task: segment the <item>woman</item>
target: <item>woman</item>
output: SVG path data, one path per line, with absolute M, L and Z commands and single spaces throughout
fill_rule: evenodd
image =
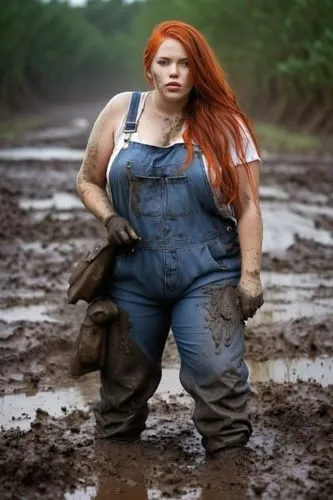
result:
M 208 456 L 216 456 L 228 448 L 244 447 L 251 435 L 251 426 L 247 411 L 249 393 L 248 370 L 243 360 L 244 344 L 244 323 L 263 303 L 260 275 L 262 239 L 262 223 L 258 199 L 259 168 L 260 160 L 256 143 L 248 118 L 239 108 L 216 57 L 204 38 L 194 27 L 182 22 L 170 21 L 157 25 L 147 43 L 144 55 L 145 73 L 152 90 L 144 93 L 122 93 L 110 100 L 95 122 L 78 177 L 78 192 L 85 206 L 105 225 L 110 242 L 118 244 L 120 249 L 108 290 L 122 313 L 109 338 L 107 366 L 101 372 L 101 402 L 96 410 L 97 436 L 115 441 L 130 441 L 138 438 L 145 427 L 148 400 L 156 390 L 161 376 L 161 358 L 170 326 L 175 337 L 181 361 L 180 378 L 185 389 L 193 396 L 195 404 L 193 418 Z

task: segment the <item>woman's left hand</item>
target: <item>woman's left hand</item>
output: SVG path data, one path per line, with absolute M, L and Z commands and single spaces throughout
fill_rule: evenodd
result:
M 254 277 L 252 273 L 249 273 L 241 277 L 237 287 L 237 291 L 240 301 L 241 310 L 243 315 L 243 321 L 253 317 L 255 313 L 264 303 L 262 287 L 260 277 L 257 273 Z

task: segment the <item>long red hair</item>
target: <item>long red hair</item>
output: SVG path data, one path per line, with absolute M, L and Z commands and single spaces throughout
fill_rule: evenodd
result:
M 209 44 L 201 33 L 191 25 L 180 21 L 165 21 L 156 26 L 147 42 L 144 54 L 144 63 L 146 75 L 150 68 L 155 55 L 161 43 L 167 38 L 177 39 L 183 46 L 187 54 L 190 73 L 193 83 L 193 88 L 188 102 L 184 109 L 186 128 L 183 136 L 187 150 L 185 165 L 189 165 L 193 155 L 193 142 L 201 147 L 209 166 L 208 170 L 213 186 L 221 191 L 227 204 L 234 202 L 237 207 L 239 200 L 239 181 L 237 169 L 232 163 L 230 151 L 230 143 L 235 148 L 240 161 L 244 166 L 254 194 L 255 190 L 250 168 L 246 161 L 244 143 L 244 133 L 241 129 L 241 123 L 248 132 L 258 150 L 258 144 L 249 119 L 239 107 L 235 96 L 228 83 L 223 69 Z

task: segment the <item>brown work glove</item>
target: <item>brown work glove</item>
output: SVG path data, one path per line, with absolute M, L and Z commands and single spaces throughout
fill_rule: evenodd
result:
M 259 274 L 251 273 L 247 273 L 246 275 L 242 276 L 238 284 L 237 289 L 237 293 L 240 301 L 240 305 L 243 316 L 244 321 L 248 319 L 253 317 L 256 312 L 264 303 L 262 287 Z
M 119 245 L 124 244 L 132 244 L 141 239 L 136 233 L 132 227 L 127 219 L 117 214 L 114 214 L 110 216 L 105 224 L 106 230 L 107 228 L 108 239 L 111 244 Z

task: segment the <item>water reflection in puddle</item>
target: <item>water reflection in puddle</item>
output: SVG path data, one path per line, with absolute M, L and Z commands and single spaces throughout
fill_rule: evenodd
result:
M 75 250 L 75 251 L 79 250 L 86 251 L 95 244 L 95 240 L 87 238 L 79 238 L 81 239 L 69 240 L 66 242 L 47 242 L 47 243 L 38 241 L 24 242 L 21 247 L 26 251 L 30 252 L 31 251 L 38 256 L 42 254 L 43 255 L 49 254 L 53 256 L 54 253 L 57 253 L 61 255 L 66 256 Z
M 38 392 L 32 395 L 24 394 L 14 394 L 3 396 L 0 400 L 0 425 L 6 428 L 18 426 L 23 429 L 29 429 L 30 421 L 34 418 L 36 409 L 41 408 L 53 416 L 58 417 L 64 414 L 64 407 L 68 410 L 79 409 L 88 409 L 92 403 L 98 399 L 99 387 L 98 380 L 87 379 L 79 382 L 73 382 L 73 387 L 57 389 L 53 392 Z M 303 381 L 315 381 L 324 386 L 333 384 L 333 358 L 324 356 L 312 360 L 303 358 L 299 359 L 279 359 L 262 362 L 247 361 L 250 374 L 250 383 L 272 381 L 277 383 Z M 151 399 L 152 403 L 155 397 L 161 398 L 167 401 L 172 397 L 181 395 L 181 404 L 191 405 L 191 400 L 180 384 L 178 368 L 164 368 L 162 379 L 155 396 Z
M 75 118 L 68 127 L 53 127 L 47 128 L 40 130 L 33 131 L 27 134 L 27 139 L 53 140 L 60 139 L 66 139 L 80 135 L 89 128 L 89 121 L 84 118 Z
M 290 198 L 289 194 L 281 188 L 273 186 L 266 186 L 262 185 L 261 187 L 260 185 L 260 197 L 263 201 L 263 199 L 267 199 L 282 200 L 282 201 L 287 200 Z
M 49 306 L 38 304 L 40 305 L 17 306 L 5 309 L 0 309 L 0 320 L 1 320 L 7 323 L 10 323 L 18 321 L 37 322 L 57 322 L 57 320 L 48 316 L 48 312 L 50 308 L 50 304 Z
M 71 410 L 78 409 L 87 410 L 88 406 L 81 392 L 76 388 L 68 388 L 64 389 L 59 389 L 54 392 L 39 392 L 33 395 L 23 394 L 18 394 L 8 395 L 0 398 L 0 425 L 5 428 L 14 427 L 19 427 L 23 430 L 30 429 L 30 421 L 34 419 L 36 410 L 40 408 L 47 412 L 54 417 L 63 417 L 65 413 L 64 409 Z
M 319 273 L 302 273 L 298 274 L 290 273 L 262 272 L 261 276 L 265 286 L 269 288 L 277 286 L 291 288 L 296 289 L 315 289 L 320 285 L 329 287 L 333 286 L 333 277 L 327 276 L 326 274 L 322 275 Z
M 315 381 L 323 386 L 327 386 L 333 384 L 333 358 L 324 356 L 311 360 L 306 358 L 296 359 L 278 359 L 260 362 L 247 361 L 250 373 L 250 382 L 264 382 L 273 381 L 278 383 L 304 381 Z
M 247 325 L 250 327 L 254 327 L 257 325 L 271 325 L 275 323 L 282 322 L 304 318 L 315 318 L 318 319 L 327 317 L 330 313 L 332 309 L 332 299 L 329 298 L 317 299 L 311 302 L 311 296 L 304 293 L 302 298 L 301 294 L 296 297 L 296 302 L 289 302 L 295 294 L 281 291 L 277 294 L 276 293 L 274 303 L 272 300 L 272 295 L 266 298 L 264 304 L 260 310 L 256 313 L 255 317 L 247 321 Z M 281 299 L 286 302 L 284 303 L 280 303 Z M 282 298 L 278 300 L 278 295 Z
M 307 239 L 311 239 L 322 244 L 333 244 L 333 238 L 330 231 L 324 229 L 316 228 L 312 215 L 316 214 L 324 214 L 332 217 L 332 209 L 326 209 L 322 206 L 319 210 L 315 208 L 309 209 L 308 205 L 298 203 L 294 204 L 286 202 L 275 202 L 263 201 L 261 205 L 265 231 L 264 229 L 263 248 L 264 252 L 277 252 L 285 250 L 294 243 L 295 234 Z
M 50 160 L 73 161 L 81 161 L 85 151 L 62 147 L 18 147 L 16 148 L 6 148 L 0 149 L 0 160 L 9 161 L 23 161 L 28 160 L 41 161 Z
M 183 488 L 183 490 L 177 494 L 164 493 L 157 489 L 153 488 L 149 488 L 142 484 L 137 483 L 127 487 L 122 484 L 121 491 L 115 492 L 116 489 L 114 483 L 110 481 L 111 485 L 108 485 L 108 480 L 104 478 L 102 488 L 90 487 L 85 489 L 77 490 L 73 493 L 67 493 L 64 498 L 67 500 L 117 500 L 170 500 L 170 498 L 173 500 L 198 500 L 202 498 L 202 488 L 188 489 Z
M 318 205 L 319 200 L 326 204 L 326 198 L 322 197 L 318 199 L 318 195 L 310 193 L 304 195 L 306 203 L 294 202 L 290 201 L 290 195 L 282 189 L 275 186 L 261 186 L 260 191 L 260 196 L 262 200 L 261 206 L 265 228 L 263 242 L 263 248 L 264 252 L 274 252 L 285 251 L 294 241 L 295 233 L 301 237 L 314 240 L 324 244 L 333 244 L 333 238 L 330 231 L 316 227 L 313 218 L 314 215 L 325 215 L 329 217 L 333 217 L 333 209 L 325 205 Z
M 91 500 L 96 498 L 97 492 L 96 488 L 94 487 L 87 487 L 89 488 L 81 489 L 77 489 L 76 491 L 72 493 L 68 493 L 64 495 L 65 500 Z M 136 499 L 131 499 L 134 500 Z
M 298 318 L 304 317 L 309 318 L 323 318 L 330 314 L 332 306 L 332 298 L 328 295 L 321 297 L 318 293 L 318 287 L 333 287 L 333 279 L 319 274 L 308 274 L 272 273 L 262 272 L 262 280 L 264 288 L 265 303 L 252 319 L 248 320 L 247 325 L 251 327 L 264 324 L 272 324 L 278 322 L 284 322 Z
M 44 297 L 45 295 L 45 291 L 41 290 L 34 290 L 34 291 L 27 289 L 19 288 L 14 291 L 8 290 L 0 290 L 0 300 L 3 301 L 12 299 L 13 300 L 19 300 L 26 299 L 30 300 L 33 298 L 39 299 Z M 1 314 L 1 310 L 0 308 L 0 312 Z
M 80 208 L 78 209 L 82 209 L 83 207 L 82 203 L 78 197 L 72 194 L 64 192 L 60 192 L 53 194 L 51 198 L 41 199 L 35 199 L 21 198 L 19 202 L 20 208 L 27 210 L 44 210 L 53 208 L 56 210 L 63 211 Z

